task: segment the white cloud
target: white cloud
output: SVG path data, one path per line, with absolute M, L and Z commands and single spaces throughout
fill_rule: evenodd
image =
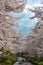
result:
M 28 13 L 28 9 L 24 9 L 23 12 L 27 14 Z
M 23 12 L 27 14 L 28 13 L 28 9 L 30 9 L 34 10 L 34 7 L 43 7 L 43 4 L 35 4 L 33 5 L 25 5 L 25 7 L 23 11 Z
M 43 7 L 43 4 L 36 4 L 34 5 L 31 6 L 38 7 Z
M 33 7 L 29 5 L 25 5 L 25 9 L 24 7 L 23 12 L 27 14 L 28 12 L 28 8 L 31 9 L 29 8 L 33 9 Z
M 33 10 L 33 6 L 36 7 L 43 7 L 43 4 L 36 4 L 32 5 L 27 5 L 26 4 L 25 9 L 32 8 Z

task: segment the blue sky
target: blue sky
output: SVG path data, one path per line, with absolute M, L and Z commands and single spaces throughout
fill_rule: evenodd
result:
M 35 4 L 40 3 L 41 0 L 27 0 L 27 4 L 31 5 Z
M 17 31 L 17 32 L 21 31 L 25 36 L 26 34 L 26 36 L 30 34 L 31 31 L 32 33 L 32 29 L 35 28 L 36 25 L 38 21 L 37 19 L 31 20 L 30 21 L 29 16 L 35 15 L 34 14 L 30 12 L 30 11 L 26 9 L 24 12 L 17 13 L 13 12 L 8 13 L 10 16 L 15 17 L 22 18 L 16 22 L 18 22 L 18 24 L 22 27 L 12 27 L 12 29 Z M 36 4 L 34 5 L 39 4 L 40 4 L 40 0 L 27 0 L 26 6 L 27 5 L 31 5 L 29 6 Z M 26 14 L 26 12 L 27 12 L 27 13 Z

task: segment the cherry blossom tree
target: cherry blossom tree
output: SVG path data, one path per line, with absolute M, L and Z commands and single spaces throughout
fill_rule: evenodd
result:
M 14 30 L 11 29 L 12 26 L 17 26 L 19 24 L 16 24 L 16 21 L 20 18 L 14 17 L 12 17 L 8 15 L 8 12 L 12 11 L 17 12 L 18 12 L 22 11 L 26 2 L 26 0 L 0 0 L 0 50 L 3 46 L 4 47 L 9 50 L 12 51 L 12 48 L 15 52 L 15 47 L 18 42 L 18 38 L 19 40 L 22 36 L 22 34 L 18 33 Z M 13 48 L 14 45 L 14 50 Z M 16 44 L 15 45 L 15 43 L 16 43 Z

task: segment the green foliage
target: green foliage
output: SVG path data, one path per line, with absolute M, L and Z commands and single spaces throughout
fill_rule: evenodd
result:
M 38 64 L 39 62 L 38 58 L 36 57 L 30 57 L 30 55 L 28 54 L 17 54 L 17 56 L 22 56 L 23 57 L 28 61 L 29 61 L 34 64 Z
M 11 54 L 7 60 L 6 63 L 8 65 L 13 65 L 13 62 L 14 64 L 17 60 L 17 58 L 16 54 Z
M 17 60 L 17 58 L 16 54 L 14 54 L 9 51 L 2 49 L 0 51 L 3 52 L 2 56 L 0 58 L 0 65 L 13 65 L 13 62 L 14 64 Z
M 14 54 L 9 51 L 5 50 L 2 48 L 0 51 L 4 52 L 3 53 L 1 58 L 0 56 L 0 65 L 12 65 L 17 61 L 17 57 L 20 57 L 18 56 L 23 57 L 28 61 L 29 61 L 34 64 L 39 65 L 43 65 L 43 60 L 41 61 L 36 57 L 32 57 L 28 54 L 22 54 L 24 53 L 18 54 L 20 53 L 16 54 L 17 53 Z
M 43 61 L 41 62 L 39 62 L 38 65 L 43 65 Z

